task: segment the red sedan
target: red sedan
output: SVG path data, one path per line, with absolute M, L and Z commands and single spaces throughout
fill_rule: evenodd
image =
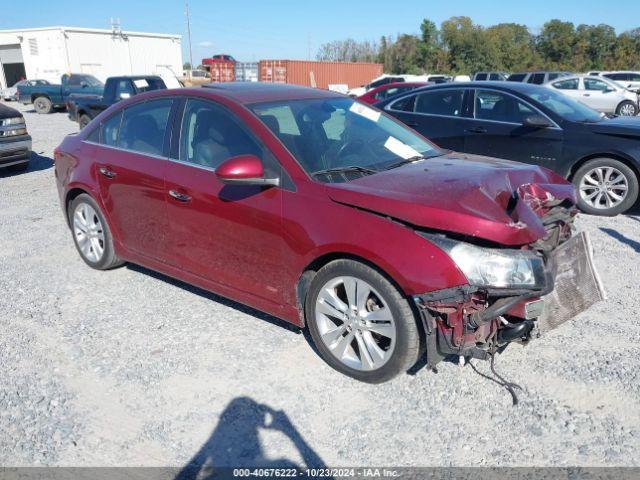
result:
M 55 153 L 55 173 L 61 204 L 80 257 L 91 267 L 105 271 L 130 261 L 220 294 L 309 329 L 320 354 L 335 369 L 366 382 L 383 382 L 414 365 L 426 347 L 430 366 L 448 354 L 487 359 L 497 348 L 511 342 L 528 342 L 534 326 L 556 326 L 590 303 L 576 301 L 574 282 L 584 282 L 590 268 L 570 268 L 576 260 L 590 264 L 582 236 L 571 236 L 571 224 L 575 212 L 573 187 L 559 176 L 540 167 L 443 151 L 384 113 L 333 92 L 287 85 L 239 83 L 193 89 L 167 90 L 141 94 L 110 107 L 78 134 L 66 137 Z M 557 265 L 563 266 L 563 290 L 553 292 Z M 554 316 L 545 318 L 542 305 Z
M 395 82 L 380 86 L 371 90 L 356 98 L 361 102 L 369 104 L 374 104 L 400 94 L 405 93 L 416 88 L 431 85 L 431 82 Z

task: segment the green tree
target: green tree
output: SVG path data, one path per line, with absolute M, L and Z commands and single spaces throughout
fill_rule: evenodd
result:
M 555 19 L 544 24 L 543 28 L 538 37 L 537 42 L 538 51 L 545 63 L 545 67 L 553 69 L 566 69 L 571 68 L 573 61 L 573 54 L 576 37 L 575 28 L 573 22 L 565 22 Z
M 481 70 L 495 70 L 499 65 L 499 53 L 495 44 L 488 42 L 485 30 L 480 26 L 474 25 L 470 17 L 454 17 L 443 22 L 441 28 L 441 36 L 443 45 L 448 54 L 450 71 L 457 74 L 472 74 Z
M 492 46 L 491 51 L 498 55 L 495 62 L 497 70 L 511 72 L 518 70 L 525 70 L 539 67 L 540 59 L 534 49 L 534 36 L 531 34 L 526 26 L 513 23 L 504 23 L 489 27 L 486 31 L 486 39 Z

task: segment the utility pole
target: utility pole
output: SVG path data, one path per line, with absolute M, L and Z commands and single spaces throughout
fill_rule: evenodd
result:
M 194 69 L 193 63 L 192 50 L 192 44 L 191 37 L 190 24 L 189 7 L 188 0 L 185 0 L 185 5 L 186 9 L 185 12 L 186 14 L 187 28 L 189 47 L 189 56 L 190 70 Z M 189 77 L 191 76 L 191 72 L 189 72 Z

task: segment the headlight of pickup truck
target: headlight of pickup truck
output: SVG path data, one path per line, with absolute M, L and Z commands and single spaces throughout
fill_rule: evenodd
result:
M 446 252 L 464 274 L 471 285 L 482 287 L 514 289 L 539 289 L 545 286 L 544 260 L 533 252 L 525 250 L 482 248 L 469 243 L 453 240 L 439 235 L 429 234 L 420 232 L 421 236 L 427 239 Z

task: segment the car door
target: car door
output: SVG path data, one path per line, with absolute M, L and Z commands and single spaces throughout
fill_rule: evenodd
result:
M 127 249 L 140 255 L 165 261 L 164 241 L 168 225 L 165 202 L 164 171 L 166 167 L 168 148 L 167 125 L 173 99 L 157 99 L 133 105 L 114 114 L 102 123 L 99 143 L 95 149 L 95 174 L 99 181 L 100 195 L 114 230 Z
M 265 173 L 272 177 L 280 176 L 280 166 L 265 146 L 254 136 L 237 116 L 225 107 L 208 100 L 189 98 L 184 105 L 181 121 L 175 124 L 179 134 L 174 135 L 171 157 L 165 176 L 167 209 L 170 226 L 167 249 L 171 252 L 171 260 L 175 266 L 193 275 L 266 299 L 277 302 L 282 300 L 283 263 L 282 258 L 283 244 L 281 218 L 282 188 L 244 185 L 225 185 L 215 176 L 215 169 L 224 161 L 235 156 L 249 154 L 258 156 L 263 162 Z
M 551 82 L 551 86 L 556 89 L 561 91 L 564 95 L 568 96 L 576 100 L 581 101 L 582 99 L 583 90 L 581 90 L 581 83 L 579 78 L 568 78 L 570 79 L 558 80 L 552 83 Z
M 531 115 L 544 115 L 534 107 L 521 99 L 504 91 L 485 89 L 476 89 L 473 93 L 473 119 L 469 121 L 466 133 L 464 151 L 470 153 L 541 165 L 555 170 L 557 160 L 561 158 L 563 143 L 563 133 L 561 129 L 548 119 L 553 126 L 548 128 L 536 128 L 523 125 L 524 118 Z
M 464 138 L 467 119 L 463 119 L 463 112 L 465 89 L 461 88 L 440 88 L 436 89 L 423 91 L 389 104 L 386 110 L 407 125 L 420 133 L 442 148 L 461 152 L 464 147 Z
M 581 101 L 585 104 L 596 110 L 609 113 L 614 111 L 617 105 L 615 93 L 606 82 L 598 79 L 588 78 L 583 78 L 582 80 L 584 87 L 582 94 L 583 97 Z

